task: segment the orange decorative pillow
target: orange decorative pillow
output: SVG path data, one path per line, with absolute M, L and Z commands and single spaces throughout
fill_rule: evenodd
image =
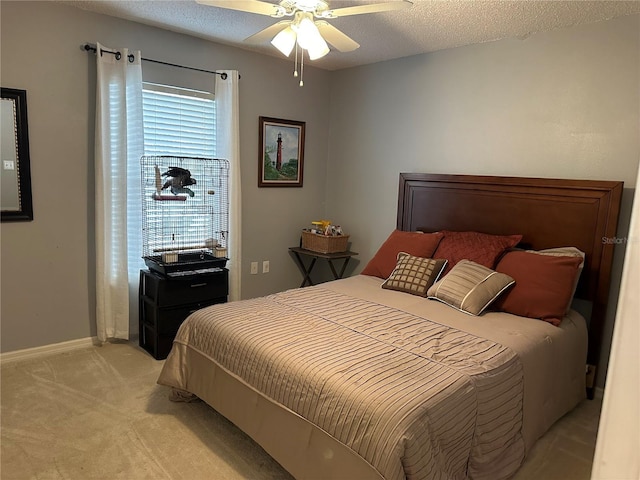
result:
M 500 260 L 495 270 L 508 275 L 516 281 L 515 285 L 493 304 L 493 308 L 502 311 L 525 317 L 540 319 L 558 326 L 565 315 L 567 307 L 573 295 L 577 277 L 580 273 L 581 257 L 557 256 L 544 255 L 523 251 L 512 251 L 505 254 Z
M 446 259 L 448 261 L 444 275 L 450 271 L 457 262 L 464 259 L 470 260 L 493 270 L 497 262 L 501 255 L 508 249 L 513 247 L 519 243 L 523 235 L 510 235 L 502 236 L 470 231 L 466 232 L 458 232 L 443 230 L 444 237 L 434 253 L 434 258 Z
M 586 254 L 575 247 L 556 247 L 542 250 L 525 250 L 528 252 L 543 255 L 571 257 L 579 257 L 582 261 L 578 268 L 578 272 L 575 279 L 572 293 L 566 307 L 567 314 L 571 307 L 573 298 L 577 289 L 579 278 L 582 272 L 584 266 Z
M 398 230 L 394 230 L 366 266 L 361 273 L 365 275 L 374 276 L 385 279 L 389 277 L 396 266 L 398 253 L 404 252 L 417 257 L 431 258 L 439 243 L 443 236 L 441 233 L 431 233 L 409 232 Z

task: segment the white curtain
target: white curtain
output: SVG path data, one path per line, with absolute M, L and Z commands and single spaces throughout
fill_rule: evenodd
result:
M 137 302 L 136 292 L 141 254 L 141 243 L 128 241 L 128 231 L 141 231 L 140 169 L 139 162 L 143 152 L 142 75 L 140 52 L 123 48 L 113 49 L 97 44 L 97 74 L 95 152 L 95 231 L 96 253 L 96 315 L 98 340 L 104 342 L 111 338 L 129 339 L 130 305 Z M 120 52 L 119 56 L 107 52 Z M 134 302 L 129 301 L 132 292 Z
M 637 318 L 640 307 L 640 221 L 640 170 L 639 170 L 632 210 L 629 234 L 626 240 L 626 251 L 609 364 L 602 410 L 592 471 L 592 480 L 640 480 L 640 323 Z
M 226 74 L 225 80 L 221 75 L 216 75 L 215 91 L 216 111 L 216 126 L 217 156 L 230 162 L 229 196 L 230 209 L 229 216 L 229 224 L 228 255 L 230 259 L 228 263 L 229 273 L 229 299 L 232 301 L 241 299 L 241 194 L 240 169 L 239 118 L 239 96 L 238 92 L 239 74 L 236 70 L 217 71 Z

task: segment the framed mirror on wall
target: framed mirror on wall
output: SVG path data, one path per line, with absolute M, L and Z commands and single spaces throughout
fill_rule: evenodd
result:
M 1 128 L 0 137 L 1 218 L 2 222 L 11 221 L 32 221 L 33 217 L 30 165 L 27 115 L 26 91 L 12 88 L 1 88 L 0 113 L 0 124 Z

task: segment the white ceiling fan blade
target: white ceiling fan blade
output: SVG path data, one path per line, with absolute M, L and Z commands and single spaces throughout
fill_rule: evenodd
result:
M 341 52 L 349 52 L 357 49 L 360 45 L 352 39 L 332 25 L 324 21 L 317 21 L 315 23 L 323 38 Z
M 283 20 L 260 31 L 243 40 L 247 43 L 255 44 L 259 44 L 264 43 L 273 39 L 273 37 L 293 22 L 287 20 Z
M 340 8 L 327 10 L 323 12 L 321 12 L 319 16 L 323 18 L 334 18 L 352 15 L 365 14 L 405 9 L 411 7 L 413 3 L 407 0 L 402 0 L 400 1 L 392 1 L 384 3 L 371 4 Z
M 280 17 L 284 15 L 284 10 L 281 6 L 258 0 L 196 0 L 197 3 L 205 5 L 240 11 L 263 15 Z

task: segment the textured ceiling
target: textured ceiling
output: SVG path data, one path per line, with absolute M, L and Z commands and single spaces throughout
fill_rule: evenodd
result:
M 538 32 L 601 21 L 625 15 L 640 13 L 640 1 L 559 1 L 424 0 L 416 0 L 411 8 L 405 10 L 353 16 L 334 19 L 331 23 L 359 43 L 361 47 L 353 52 L 343 53 L 333 50 L 325 57 L 314 62 L 314 66 L 329 70 L 334 70 L 471 44 L 487 42 L 505 38 L 525 38 Z M 107 0 L 57 0 L 58 2 L 99 13 L 122 18 L 274 56 L 282 56 L 268 43 L 257 47 L 242 43 L 245 38 L 278 21 L 270 17 L 197 4 L 194 0 Z M 365 1 L 328 1 L 332 8 L 370 3 L 380 3 L 385 0 Z

